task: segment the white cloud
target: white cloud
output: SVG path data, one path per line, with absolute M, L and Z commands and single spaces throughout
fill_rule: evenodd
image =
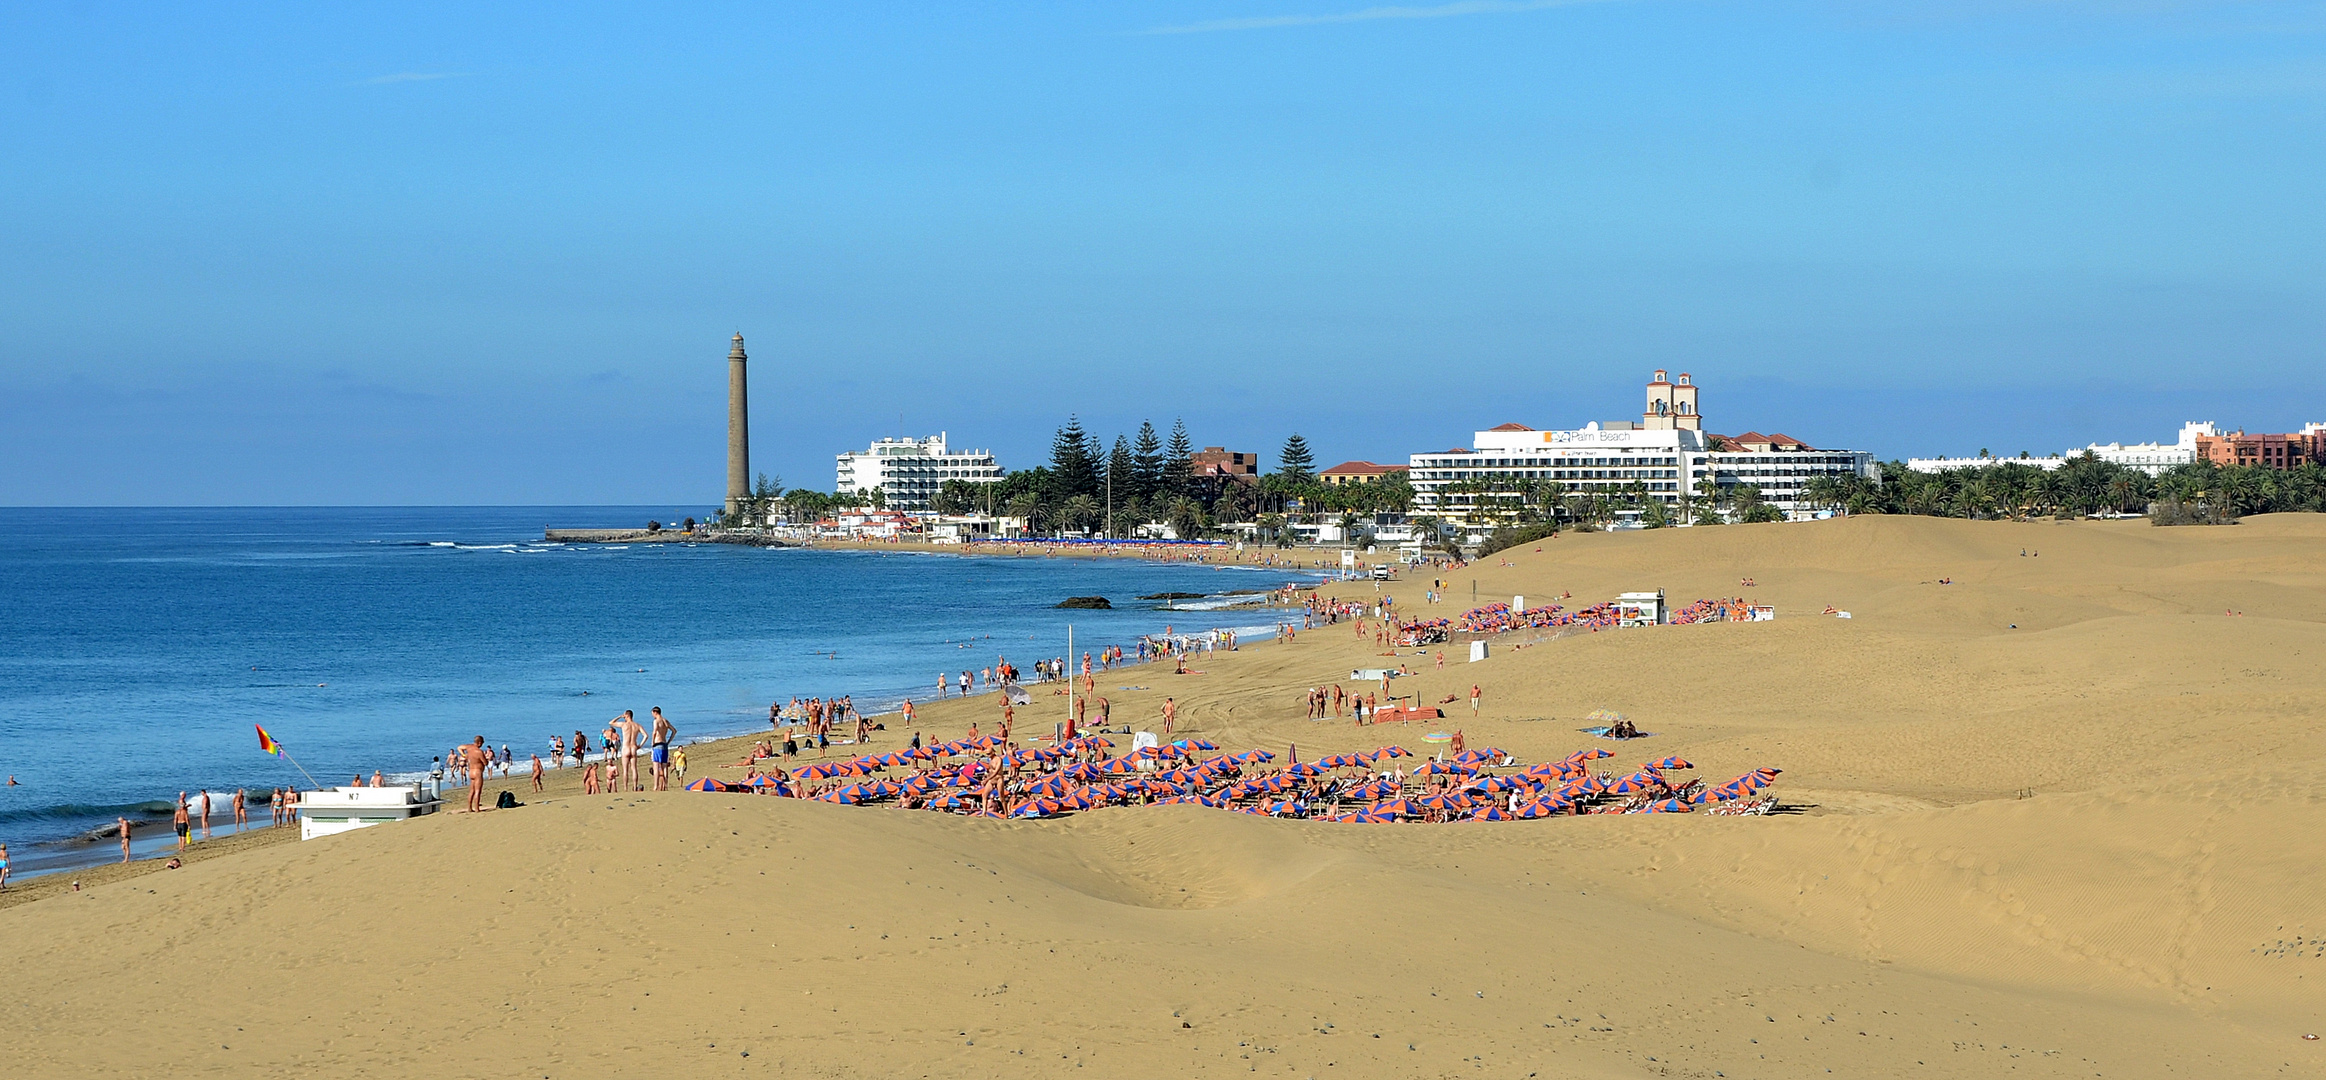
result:
M 1514 13 L 1597 2 L 1602 0 L 1459 0 L 1451 3 L 1426 7 L 1404 6 L 1382 6 L 1341 13 L 1265 16 L 1214 20 L 1177 26 L 1158 27 L 1140 32 L 1149 35 L 1205 33 L 1224 31 L 1272 29 L 1396 19 L 1429 19 L 1488 14 Z
M 464 77 L 466 73 L 446 72 L 403 72 L 374 77 L 366 80 L 366 84 L 377 85 L 428 81 Z

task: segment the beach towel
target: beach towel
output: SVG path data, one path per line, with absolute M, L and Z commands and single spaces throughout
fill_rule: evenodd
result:
M 1577 729 L 1582 733 L 1599 737 L 1612 739 L 1617 738 L 1610 734 L 1612 728 L 1602 726 Z M 1658 733 L 1642 731 L 1636 735 L 1619 741 L 1631 741 L 1631 739 L 1640 739 L 1654 736 Z

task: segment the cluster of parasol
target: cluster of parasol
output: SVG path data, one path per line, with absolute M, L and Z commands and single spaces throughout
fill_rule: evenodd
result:
M 1623 777 L 1592 769 L 1591 762 L 1613 756 L 1607 749 L 1583 749 L 1560 760 L 1525 766 L 1491 746 L 1424 761 L 1409 772 L 1393 763 L 1412 754 L 1398 745 L 1275 766 L 1276 753 L 1259 749 L 1229 754 L 1202 740 L 1183 740 L 1113 755 L 1113 743 L 1101 737 L 1075 738 L 1055 747 L 1019 748 L 989 736 L 806 766 L 787 774 L 753 775 L 738 783 L 705 778 L 686 785 L 696 791 L 745 791 L 847 804 L 892 803 L 909 808 L 1008 818 L 1043 818 L 1117 805 L 1198 805 L 1260 815 L 1360 823 L 1518 820 L 1587 813 L 1686 813 L 1702 808 L 1730 812 L 1772 784 L 1781 770 L 1762 767 L 1717 785 L 1672 776 L 1694 765 L 1676 756 L 1648 762 Z M 891 769 L 910 769 L 903 779 L 877 776 Z

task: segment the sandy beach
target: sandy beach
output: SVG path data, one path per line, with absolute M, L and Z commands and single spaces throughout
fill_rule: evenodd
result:
M 0 910 L 0 1004 L 12 1018 L 11 1073 L 45 1076 L 412 1072 L 461 1077 L 606 1075 L 1294 1077 L 2270 1077 L 2326 1074 L 2326 970 L 2326 902 L 2314 880 L 2326 785 L 2326 516 L 2281 514 L 2222 528 L 1884 518 L 1561 537 L 1382 586 L 1410 615 L 1455 616 L 1478 599 L 1586 606 L 1634 589 L 1775 606 L 1775 622 L 1503 634 L 1483 663 L 1385 651 L 1344 624 L 1204 658 L 1197 676 L 1150 664 L 1099 676 L 1116 720 L 1150 721 L 1170 694 L 1188 731 L 1226 747 L 1322 754 L 1418 741 L 1428 727 L 1304 720 L 1304 695 L 1358 667 L 1409 664 L 1397 692 L 1460 697 L 1444 726 L 1533 762 L 1605 745 L 1615 767 L 1680 754 L 1714 777 L 1772 765 L 1786 814 L 1592 816 L 1500 823 L 1357 825 L 1275 820 L 1190 806 L 1100 809 L 1053 821 L 999 821 L 751 796 L 678 792 L 584 797 L 570 768 L 517 810 L 451 814 L 299 844 L 289 831 L 237 838 L 170 872 L 138 867 L 36 881 Z M 994 721 L 995 697 L 922 704 L 920 727 L 944 739 Z M 1578 732 L 1593 709 L 1620 709 L 1655 737 L 1617 744 Z M 740 740 L 688 748 L 692 776 L 739 777 Z M 1044 731 L 1065 702 L 1038 686 L 1018 725 Z M 1370 601 L 1377 586 L 1353 581 L 1323 591 Z M 874 750 L 909 738 L 892 715 Z M 1434 576 L 1448 602 L 1423 605 Z

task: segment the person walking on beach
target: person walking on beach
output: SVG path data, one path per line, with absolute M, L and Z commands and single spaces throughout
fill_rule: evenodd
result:
M 237 832 L 243 830 L 247 825 L 248 820 L 246 795 L 243 789 L 237 788 L 233 794 L 232 803 L 232 810 Z
M 173 826 L 180 851 L 185 851 L 190 843 L 190 817 L 185 794 L 181 792 L 178 798 L 173 816 Z
M 131 851 L 132 823 L 124 816 L 118 816 L 117 821 L 117 828 L 123 863 L 131 862 Z
M 9 861 L 6 843 L 0 841 L 0 891 L 5 891 L 9 872 Z
M 1469 700 L 1474 718 L 1478 715 L 1481 703 L 1482 691 L 1480 685 L 1474 683 L 1469 692 Z
M 1173 698 L 1167 697 L 1162 707 L 1163 730 L 1166 736 L 1172 733 L 1177 713 L 1177 707 Z
M 651 709 L 652 721 L 652 743 L 651 760 L 653 768 L 655 791 L 668 791 L 670 745 L 675 735 L 675 727 L 663 714 L 657 705 Z
M 491 757 L 490 752 L 486 749 L 483 736 L 477 735 L 463 753 L 463 761 L 469 784 L 466 809 L 470 812 L 482 812 L 482 786 Z
M 531 776 L 533 793 L 540 794 L 544 788 L 544 773 L 542 760 L 537 753 L 531 758 Z

